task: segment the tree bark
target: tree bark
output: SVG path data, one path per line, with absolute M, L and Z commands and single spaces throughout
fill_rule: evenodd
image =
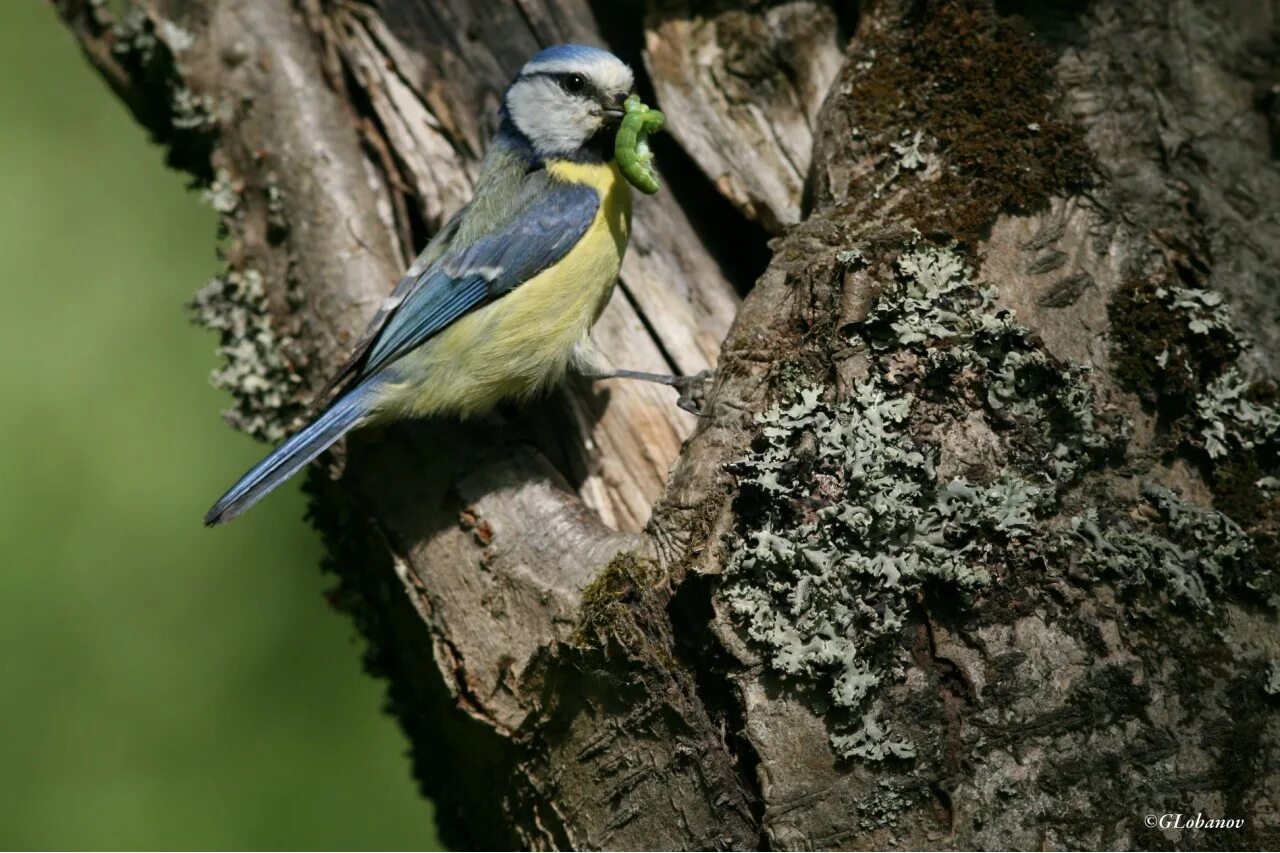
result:
M 473 424 L 414 423 L 354 437 L 310 477 L 313 519 L 327 541 L 338 601 L 369 639 L 368 668 L 388 681 L 389 705 L 411 739 L 415 773 L 451 846 L 614 848 L 1265 847 L 1280 844 L 1280 633 L 1275 629 L 1280 548 L 1280 186 L 1280 3 L 1195 0 L 936 0 L 590 3 L 585 0 L 140 0 L 117 22 L 91 0 L 55 0 L 89 59 L 224 217 L 227 270 L 194 299 L 198 320 L 222 332 L 231 424 L 271 441 L 288 433 L 420 244 L 467 198 L 504 83 L 539 46 L 570 40 L 606 44 L 637 68 L 641 93 L 668 112 L 670 135 L 658 141 L 665 191 L 638 201 L 633 244 L 596 338 L 618 365 L 668 373 L 718 368 L 705 419 L 686 417 L 665 390 L 631 382 L 575 383 L 544 403 Z M 1242 820 L 1234 829 L 1152 827 L 1148 814 Z

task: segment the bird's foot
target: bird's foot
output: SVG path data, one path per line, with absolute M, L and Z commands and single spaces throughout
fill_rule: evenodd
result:
M 624 370 L 614 370 L 595 378 L 625 378 L 667 385 L 681 392 L 677 402 L 678 407 L 702 418 L 708 414 L 702 410 L 714 371 L 706 370 L 690 376 L 666 375 Z
M 705 417 L 709 414 L 705 409 L 706 399 L 715 373 L 710 370 L 705 370 L 693 375 L 673 377 L 672 387 L 676 388 L 680 393 L 677 403 L 679 408 L 699 417 Z

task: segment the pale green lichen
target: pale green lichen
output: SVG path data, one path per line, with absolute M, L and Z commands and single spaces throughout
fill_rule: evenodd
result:
M 219 214 L 225 218 L 235 214 L 241 203 L 241 197 L 240 192 L 230 174 L 225 169 L 219 169 L 215 174 L 213 182 L 202 191 L 202 199 Z
M 848 734 L 836 734 L 831 737 L 832 748 L 839 754 L 846 757 L 857 757 L 872 761 L 879 761 L 891 757 L 906 759 L 914 758 L 916 754 L 914 746 L 907 740 L 895 739 L 883 724 L 877 711 L 873 710 L 863 715 L 860 727 Z
M 175 86 L 171 92 L 170 109 L 170 122 L 175 129 L 181 130 L 200 131 L 212 129 L 216 124 L 212 99 L 207 96 L 197 95 L 185 86 Z
M 272 172 L 267 174 L 267 209 L 268 239 L 273 243 L 277 243 L 284 239 L 290 230 L 284 193 L 279 186 L 278 176 Z
M 836 262 L 847 268 L 853 268 L 867 265 L 867 258 L 863 249 L 859 247 L 854 247 L 847 249 L 836 252 Z
M 218 355 L 226 361 L 211 373 L 214 386 L 232 393 L 235 406 L 223 412 L 224 419 L 234 427 L 264 441 L 278 442 L 297 427 L 301 408 L 294 398 L 303 380 L 285 354 L 295 346 L 291 337 L 276 332 L 269 312 L 263 277 L 257 270 L 233 271 L 215 277 L 195 295 L 191 305 L 197 324 L 217 331 L 220 336 Z
M 1204 613 L 1214 612 L 1213 598 L 1229 587 L 1255 587 L 1257 578 L 1247 573 L 1254 546 L 1250 537 L 1228 516 L 1187 501 L 1171 490 L 1157 484 L 1147 484 L 1142 491 L 1145 498 L 1160 514 L 1164 528 L 1142 529 L 1124 519 L 1103 525 L 1095 508 L 1071 519 L 1068 527 L 1075 542 L 1068 545 L 1077 567 L 1095 579 L 1108 578 L 1127 590 L 1164 589 L 1172 600 Z
M 165 42 L 174 53 L 181 53 L 193 47 L 197 39 L 193 34 L 169 20 L 165 19 L 160 22 L 160 32 Z
M 202 183 L 210 181 L 210 156 L 218 125 L 213 101 L 209 96 L 198 94 L 187 85 L 174 54 L 188 50 L 194 42 L 194 35 L 141 4 L 132 4 L 112 25 L 112 49 L 115 59 L 127 72 L 134 85 L 135 110 L 157 139 L 169 145 L 168 162 L 174 167 L 189 171 Z
M 988 412 L 1001 426 L 1020 425 L 1041 436 L 1036 463 L 1043 469 L 1043 477 L 1059 489 L 1067 487 L 1092 461 L 1110 454 L 1128 440 L 1128 422 L 1102 427 L 1096 415 L 1096 397 L 1087 367 L 1059 365 L 1032 342 L 1029 330 L 1017 323 L 1012 312 L 996 307 L 997 290 L 974 281 L 963 257 L 949 247 L 914 247 L 897 260 L 898 275 L 870 313 L 862 331 L 875 351 L 910 349 L 920 354 L 922 373 L 942 378 L 968 372 L 980 375 Z
M 1212 459 L 1224 458 L 1237 449 L 1251 450 L 1260 446 L 1280 442 L 1280 412 L 1275 407 L 1256 403 L 1249 399 L 1250 382 L 1234 366 L 1212 382 L 1196 400 L 1196 412 L 1200 427 L 1200 436 L 1204 449 Z
M 912 136 L 909 131 L 903 130 L 903 142 L 890 143 L 890 147 L 897 156 L 897 166 L 900 170 L 911 171 L 920 170 L 926 167 L 929 161 L 929 156 L 921 147 L 926 141 L 922 131 L 916 131 Z
M 871 333 L 871 345 L 880 350 L 901 346 L 924 345 L 929 353 L 937 352 L 938 345 L 971 333 L 984 308 L 990 307 L 994 293 L 975 289 L 963 258 L 949 249 L 927 248 L 910 250 L 898 259 L 897 266 L 901 274 L 878 300 L 864 324 Z
M 1203 564 L 1203 574 L 1221 588 L 1228 582 L 1228 572 L 1243 565 L 1253 549 L 1252 541 L 1239 525 L 1223 513 L 1186 501 L 1178 493 L 1152 482 L 1144 487 L 1143 494 L 1160 512 L 1171 532 L 1171 538 L 1186 543 L 1196 551 Z
M 875 787 L 855 800 L 853 812 L 858 816 L 859 824 L 863 829 L 870 830 L 886 827 L 898 828 L 898 816 L 930 796 L 927 784 L 913 774 L 904 778 L 877 778 Z
M 876 691 L 887 679 L 900 678 L 908 664 L 899 638 L 911 611 L 928 586 L 941 585 L 963 604 L 991 582 L 991 568 L 1008 564 L 1012 546 L 1037 536 L 1037 518 L 1055 505 L 1058 494 L 1096 453 L 1110 449 L 1118 438 L 1099 427 L 1087 371 L 1054 364 L 1007 312 L 995 308 L 995 290 L 975 284 L 963 258 L 954 249 L 913 245 L 897 259 L 895 274 L 854 333 L 875 358 L 884 359 L 847 399 L 836 401 L 818 383 L 791 384 L 792 392 L 757 418 L 761 434 L 749 455 L 736 464 L 741 490 L 737 507 L 741 524 L 727 560 L 722 594 L 731 614 L 776 674 L 811 693 L 828 718 L 834 752 L 847 759 L 911 758 L 915 746 L 880 719 Z M 984 413 L 1007 434 L 1024 433 L 1018 465 L 993 474 L 989 483 L 937 475 L 937 449 L 914 437 L 911 419 L 927 388 L 951 387 L 947 379 L 964 373 L 985 404 Z M 836 254 L 844 266 L 868 263 L 861 249 Z
M 126 12 L 112 26 L 113 41 L 112 46 L 113 52 L 119 56 L 132 55 L 143 65 L 149 65 L 156 57 L 156 51 L 160 44 L 147 12 L 140 6 L 130 5 Z
M 976 486 L 961 478 L 938 482 L 933 451 L 916 446 L 906 428 L 912 405 L 910 396 L 892 397 L 873 380 L 859 384 L 853 397 L 836 405 L 825 401 L 823 388 L 810 386 L 759 416 L 763 443 L 738 465 L 744 496 L 759 502 L 759 523 L 741 535 L 727 562 L 723 597 L 751 640 L 768 650 L 768 665 L 787 680 L 815 688 L 834 711 L 832 745 L 838 755 L 873 760 L 914 755 L 910 741 L 894 735 L 866 703 L 871 692 L 886 678 L 901 674 L 901 665 L 881 642 L 897 635 L 925 582 L 938 581 L 961 593 L 990 583 L 986 565 L 998 544 L 1027 535 L 1043 492 L 1011 472 L 991 486 Z M 809 446 L 808 475 L 797 483 L 794 468 Z
M 1188 328 L 1193 334 L 1205 336 L 1220 332 L 1236 340 L 1241 340 L 1223 296 L 1218 292 L 1195 288 L 1159 287 L 1156 291 L 1156 296 L 1167 304 L 1170 310 L 1182 314 Z

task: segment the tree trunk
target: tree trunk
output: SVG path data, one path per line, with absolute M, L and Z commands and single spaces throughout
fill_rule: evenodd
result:
M 195 298 L 199 321 L 222 331 L 231 424 L 273 441 L 289 431 L 417 248 L 467 198 L 504 83 L 537 47 L 566 40 L 606 44 L 636 67 L 645 99 L 667 110 L 670 133 L 657 147 L 667 189 L 638 203 L 633 244 L 596 338 L 619 366 L 686 373 L 718 366 L 705 419 L 685 416 L 666 390 L 627 382 L 575 383 L 549 401 L 475 424 L 417 423 L 356 436 L 311 477 L 314 520 L 328 542 L 339 601 L 369 640 L 368 668 L 388 680 L 390 707 L 411 738 L 415 771 L 451 846 L 616 848 L 1273 847 L 1280 843 L 1280 633 L 1276 632 L 1280 508 L 1280 234 L 1280 3 L 1195 0 L 935 0 L 594 3 L 578 0 L 143 0 L 116 23 L 92 0 L 55 3 L 92 62 L 223 215 L 228 270 Z M 1149 816 L 1242 820 L 1238 829 L 1172 828 Z

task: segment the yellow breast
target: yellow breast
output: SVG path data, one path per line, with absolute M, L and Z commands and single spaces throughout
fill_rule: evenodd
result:
M 631 191 L 615 164 L 585 164 L 559 161 L 548 164 L 549 173 L 561 181 L 589 185 L 599 193 L 602 202 L 587 232 L 561 260 L 490 305 L 469 314 L 402 360 L 407 382 L 390 389 L 382 410 L 388 414 L 419 416 L 431 414 L 471 415 L 487 411 L 504 399 L 526 398 L 558 382 L 564 376 L 574 344 L 585 340 L 612 293 L 629 238 L 631 219 Z

